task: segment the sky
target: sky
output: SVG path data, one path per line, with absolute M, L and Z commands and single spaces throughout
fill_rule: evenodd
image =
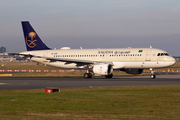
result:
M 51 48 L 59 49 L 62 47 L 70 47 L 73 49 L 80 49 L 81 46 L 83 49 L 96 48 L 125 48 L 129 47 L 136 48 L 146 48 L 150 47 L 162 49 L 166 51 L 173 56 L 180 56 L 180 0 L 32 0 L 28 1 L 24 0 L 0 0 L 0 47 L 6 47 L 8 52 L 19 52 L 26 51 L 23 33 L 22 30 L 21 21 L 29 21 L 46 45 Z

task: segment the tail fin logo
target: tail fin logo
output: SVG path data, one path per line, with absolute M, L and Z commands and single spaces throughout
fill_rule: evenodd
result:
M 27 34 L 29 35 L 27 36 L 26 37 L 26 43 L 28 47 L 32 48 L 36 47 L 37 43 L 35 42 L 38 41 L 33 39 L 36 37 L 36 33 L 35 32 L 31 32 Z M 29 39 L 31 40 L 28 40 Z

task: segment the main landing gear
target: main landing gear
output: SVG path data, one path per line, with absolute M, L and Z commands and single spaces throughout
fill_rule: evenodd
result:
M 88 79 L 86 78 L 92 78 L 92 74 L 90 73 L 86 73 L 84 74 L 84 78 Z
M 157 78 L 156 77 L 156 75 L 155 75 L 153 70 L 154 69 L 150 68 L 151 72 L 150 78 L 153 79 Z
M 84 76 L 85 79 L 92 78 L 92 73 L 85 73 Z M 111 75 L 105 75 L 105 78 L 112 78 L 113 76 L 113 74 L 109 74 Z
M 113 76 L 112 72 L 110 75 L 105 75 L 105 78 L 112 78 Z

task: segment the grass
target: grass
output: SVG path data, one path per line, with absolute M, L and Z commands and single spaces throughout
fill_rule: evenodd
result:
M 58 67 L 45 66 L 41 64 L 38 64 L 34 62 L 3 62 L 5 63 L 0 63 L 0 70 L 66 70 L 68 69 L 56 68 Z M 38 73 L 34 72 L 30 73 L 13 73 L 12 76 L 15 77 L 59 77 L 76 76 L 83 76 L 84 74 L 84 72 L 66 72 L 68 73 L 64 72 L 63 73 L 59 72 L 44 72 L 46 73 L 42 72 Z M 130 75 L 124 72 L 116 72 L 115 71 L 114 76 L 125 75 Z
M 160 119 L 167 120 L 169 119 L 176 120 L 180 119 L 180 86 L 140 86 L 118 87 L 96 88 L 89 88 L 67 89 L 61 89 L 61 93 L 47 93 L 43 90 L 18 90 L 10 91 L 12 90 L 4 91 L 0 91 L 0 120 L 12 120 L 10 119 L 17 120 L 29 120 L 33 119 L 38 120 L 47 120 L 52 119 L 56 120 L 63 119 L 80 119 L 85 120 L 100 119 L 122 119 L 127 120 L 131 119 L 136 120 L 141 120 L 154 119 L 152 120 Z
M 3 62 L 5 63 L 0 63 L 0 70 L 60 70 L 60 68 L 55 67 L 47 66 L 40 64 L 38 64 L 34 62 Z
M 4 63 L 0 63 L 0 70 L 66 70 L 68 69 L 63 69 L 49 66 L 45 66 L 41 64 L 38 64 L 34 62 L 2 62 Z M 54 73 L 50 72 L 44 73 L 42 72 L 38 73 L 32 72 L 34 73 L 13 73 L 12 76 L 15 77 L 59 77 L 76 76 L 83 76 L 84 74 L 84 72 L 74 72 L 64 73 L 66 72 L 62 73 L 58 72 Z M 128 75 L 129 76 L 134 74 L 128 74 L 124 72 L 120 71 L 121 72 L 114 72 L 113 75 L 116 76 L 126 76 Z M 180 62 L 177 62 L 176 64 L 171 67 L 180 67 Z M 168 68 L 163 68 L 165 69 L 154 69 L 157 71 L 161 71 L 166 70 L 167 72 Z M 150 75 L 150 73 L 144 73 L 141 75 Z M 180 68 L 173 68 L 173 70 L 179 70 Z M 144 70 L 146 72 L 150 70 Z

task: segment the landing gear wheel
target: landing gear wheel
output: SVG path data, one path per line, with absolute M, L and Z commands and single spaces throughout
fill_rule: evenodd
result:
M 88 75 L 89 77 L 87 78 L 92 78 L 92 74 L 90 73 L 88 73 Z
M 92 74 L 90 73 L 86 73 L 84 74 L 84 78 L 88 79 L 86 78 L 92 78 Z
M 155 79 L 156 77 L 156 75 L 151 75 L 150 77 L 151 79 Z
M 156 77 L 156 75 L 154 73 L 153 68 L 150 68 L 151 72 L 150 78 L 153 79 L 157 78 Z
M 105 75 L 105 78 L 112 78 L 113 76 L 113 74 L 109 74 L 111 75 Z
M 89 77 L 88 73 L 85 73 L 84 75 L 84 79 L 85 77 L 86 79 Z

